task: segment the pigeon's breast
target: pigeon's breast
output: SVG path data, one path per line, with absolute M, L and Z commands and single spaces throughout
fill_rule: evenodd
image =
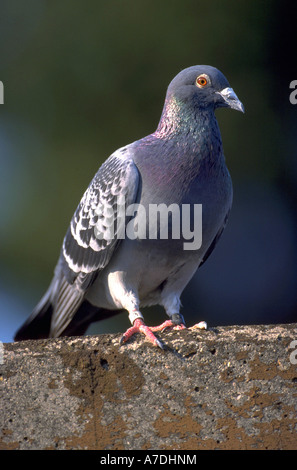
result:
M 168 233 L 172 235 L 180 233 L 180 240 L 169 237 L 168 243 L 161 247 L 169 252 L 183 250 L 184 242 L 183 232 L 190 232 L 197 228 L 198 219 L 202 213 L 202 239 L 201 252 L 205 251 L 221 227 L 232 204 L 232 181 L 224 159 L 223 154 L 214 162 L 209 163 L 198 159 L 194 154 L 187 159 L 176 161 L 171 161 L 170 165 L 158 162 L 156 165 L 144 166 L 140 169 L 141 181 L 139 204 L 139 219 L 143 227 L 143 216 L 146 215 L 146 234 L 155 233 L 154 220 L 148 215 L 157 213 L 163 218 L 164 224 L 168 223 Z M 180 226 L 178 231 L 177 222 L 179 218 Z M 158 239 L 161 234 L 158 227 Z M 164 231 L 166 235 L 166 226 Z

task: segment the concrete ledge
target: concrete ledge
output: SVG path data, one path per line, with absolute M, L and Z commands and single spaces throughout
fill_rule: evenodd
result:
M 190 331 L 165 332 L 159 335 L 167 345 L 165 352 L 155 348 L 139 337 L 122 347 L 117 346 L 121 335 L 107 335 L 65 338 L 54 340 L 26 341 L 4 345 L 3 363 L 0 367 L 1 410 L 0 423 L 0 449 L 65 449 L 150 450 L 245 449 L 297 449 L 297 345 L 291 343 L 297 339 L 297 325 L 285 325 L 219 327 L 206 331 Z

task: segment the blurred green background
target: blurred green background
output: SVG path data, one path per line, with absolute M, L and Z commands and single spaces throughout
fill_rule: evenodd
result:
M 214 65 L 223 72 L 246 108 L 245 115 L 224 109 L 217 111 L 227 161 L 234 183 L 234 203 L 229 224 L 219 244 L 209 260 L 197 273 L 183 294 L 183 312 L 189 325 L 204 319 L 209 325 L 288 322 L 296 321 L 297 303 L 296 183 L 297 179 L 297 106 L 290 103 L 290 82 L 297 79 L 296 2 L 278 1 L 239 1 L 111 0 L 107 1 L 33 0 L 0 0 L 0 80 L 4 83 L 5 102 L 0 107 L 0 283 L 0 341 L 11 341 L 15 330 L 29 314 L 48 286 L 69 221 L 84 191 L 100 165 L 114 150 L 154 131 L 159 120 L 168 83 L 183 68 L 197 64 Z M 88 333 L 120 331 L 129 326 L 126 314 L 92 326 Z M 165 318 L 159 309 L 145 313 L 148 324 L 156 324 Z

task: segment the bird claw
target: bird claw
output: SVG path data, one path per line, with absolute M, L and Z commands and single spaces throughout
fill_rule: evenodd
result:
M 153 328 L 150 328 L 144 324 L 143 320 L 137 318 L 134 322 L 132 327 L 131 327 L 125 332 L 120 341 L 120 345 L 124 344 L 128 339 L 136 333 L 141 333 L 145 335 L 149 342 L 158 347 L 164 350 L 164 346 L 162 342 L 153 334 L 152 329 Z M 160 331 L 158 330 L 153 330 L 156 331 Z
M 186 329 L 186 326 L 183 324 L 177 324 L 175 323 L 171 320 L 167 320 L 160 325 L 155 327 L 150 327 L 151 331 L 159 331 L 163 332 L 168 329 L 178 330 L 185 329 Z
M 163 332 L 168 329 L 179 330 L 187 329 L 183 323 L 179 324 L 174 323 L 172 320 L 167 320 L 161 324 L 154 327 L 150 327 L 146 326 L 142 319 L 138 318 L 134 321 L 132 328 L 131 326 L 124 334 L 120 340 L 120 345 L 122 345 L 128 341 L 135 333 L 143 333 L 150 343 L 164 350 L 164 345 L 154 334 L 154 332 Z M 207 325 L 205 321 L 202 321 L 189 328 L 190 330 L 201 329 L 207 329 Z
M 202 330 L 206 330 L 207 328 L 207 323 L 204 321 L 202 321 L 198 323 L 189 328 L 191 330 L 199 329 Z

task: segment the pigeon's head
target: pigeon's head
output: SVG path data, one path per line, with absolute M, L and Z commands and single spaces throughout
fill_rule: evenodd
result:
M 183 70 L 173 79 L 169 85 L 167 93 L 168 99 L 173 98 L 180 103 L 184 103 L 188 106 L 204 109 L 207 108 L 214 109 L 220 107 L 228 107 L 239 111 L 244 112 L 244 107 L 231 87 L 223 74 L 215 67 L 203 65 L 198 65 L 187 68 Z

